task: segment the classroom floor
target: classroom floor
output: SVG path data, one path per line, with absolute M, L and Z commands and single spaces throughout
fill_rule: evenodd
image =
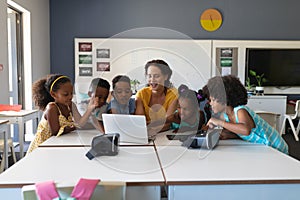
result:
M 288 145 L 289 147 L 289 155 L 300 161 L 300 141 L 296 141 L 293 134 L 292 134 L 290 130 L 289 132 L 285 134 L 282 136 Z

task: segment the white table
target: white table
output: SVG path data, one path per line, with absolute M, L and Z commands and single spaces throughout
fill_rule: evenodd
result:
M 300 184 L 300 162 L 268 146 L 249 143 L 239 140 L 228 140 L 227 143 L 220 143 L 214 150 L 194 149 L 188 149 L 179 145 L 134 146 L 121 146 L 118 156 L 108 156 L 98 157 L 93 160 L 88 160 L 85 155 L 91 147 L 48 147 L 38 148 L 30 154 L 0 175 L 0 192 L 9 188 L 17 189 L 24 185 L 47 180 L 76 182 L 80 177 L 91 178 L 99 178 L 105 182 L 116 181 L 127 182 L 127 199 L 160 199 L 160 185 L 168 185 L 168 199 L 194 199 L 198 197 L 206 199 L 241 199 L 245 200 L 256 199 L 298 199 Z M 164 135 L 160 134 L 156 139 Z
M 179 140 L 178 139 L 174 140 L 169 140 L 167 137 L 168 134 L 175 134 L 171 131 L 173 130 L 169 130 L 158 134 L 157 135 L 154 141 L 155 146 L 181 146 L 182 144 L 183 143 Z M 262 144 L 256 144 L 245 141 L 241 139 L 230 139 L 226 140 L 219 140 L 218 146 L 237 146 L 242 145 L 240 146 L 249 145 L 253 146 L 260 145 Z M 182 133 L 177 133 L 177 135 L 188 135 L 194 133 L 192 132 L 186 132 Z
M 106 182 L 119 181 L 126 182 L 129 199 L 139 199 L 132 197 L 136 195 L 140 198 L 147 199 L 156 199 L 160 198 L 160 186 L 164 184 L 164 178 L 153 146 L 145 146 L 141 147 L 120 147 L 119 155 L 113 156 L 106 156 L 98 157 L 90 161 L 85 155 L 90 148 L 84 147 L 50 147 L 38 148 L 8 169 L 4 173 L 0 174 L 0 190 L 6 188 L 19 188 L 25 185 L 43 181 L 52 180 L 56 182 L 77 182 L 81 177 L 102 180 Z
M 79 131 L 74 131 L 70 133 L 64 134 L 58 137 L 54 136 L 51 137 L 47 140 L 38 146 L 41 147 L 78 147 L 91 146 L 92 138 L 98 135 L 102 135 L 96 130 L 77 130 Z
M 156 147 L 158 154 L 166 180 L 166 184 L 169 186 L 168 195 L 169 199 L 192 199 L 196 197 L 203 199 L 241 199 L 245 200 L 250 199 L 299 199 L 300 177 L 300 162 L 272 148 L 262 145 L 233 145 L 231 146 L 225 145 L 223 146 L 218 146 L 213 150 L 187 150 L 186 148 L 177 146 L 166 146 Z
M 82 147 L 86 146 L 90 147 L 93 137 L 103 134 L 98 131 L 99 130 L 93 129 L 91 130 L 77 130 L 70 133 L 64 134 L 58 137 L 54 136 L 51 137 L 43 143 L 38 146 L 40 147 Z M 153 141 L 148 144 L 140 144 L 130 143 L 120 142 L 120 146 L 154 146 Z
M 30 120 L 36 120 L 36 127 L 37 127 L 39 120 L 39 111 L 37 110 L 22 110 L 18 112 L 14 111 L 1 111 L 0 114 L 0 119 L 9 120 L 8 124 L 18 124 L 19 137 L 20 157 L 21 159 L 24 155 L 24 133 L 25 123 Z
M 6 161 L 4 167 L 4 169 L 7 169 L 8 167 L 8 143 L 7 145 L 8 137 L 8 132 L 7 123 L 10 121 L 6 120 L 0 120 L 0 135 L 2 132 L 3 136 L 3 142 L 4 146 L 3 151 L 3 155 L 2 155 L 3 157 L 1 162 L 5 162 L 3 160 L 5 160 Z

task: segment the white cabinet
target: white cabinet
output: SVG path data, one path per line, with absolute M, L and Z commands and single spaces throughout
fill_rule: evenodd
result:
M 265 95 L 263 96 L 251 96 L 249 97 L 247 106 L 253 110 L 256 111 L 265 111 L 272 112 L 280 114 L 280 118 L 279 123 L 277 127 L 279 127 L 278 130 L 281 130 L 282 123 L 284 118 L 283 117 L 283 116 L 286 112 L 287 97 L 285 96 L 269 96 Z

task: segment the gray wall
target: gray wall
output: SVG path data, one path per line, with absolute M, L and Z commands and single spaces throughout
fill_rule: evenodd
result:
M 0 33 L 0 46 L 3 47 L 0 51 L 0 65 L 1 63 L 4 67 L 4 71 L 0 71 L 0 79 L 1 83 L 0 90 L 1 88 L 0 103 L 4 104 L 8 103 L 9 97 L 9 87 L 8 82 L 9 84 L 8 75 L 8 50 L 7 46 L 8 42 L 7 35 L 7 12 L 6 1 L 0 1 L 0 26 L 1 24 Z
M 107 38 L 131 29 L 145 27 L 162 27 L 178 31 L 194 39 L 213 39 L 250 40 L 254 39 L 263 40 L 300 40 L 300 26 L 298 26 L 299 16 L 300 1 L 294 0 L 250 0 L 252 1 L 241 0 L 155 0 L 50 0 L 51 50 L 51 72 L 64 74 L 74 78 L 74 37 L 94 37 Z M 214 32 L 208 32 L 202 29 L 199 23 L 199 17 L 203 11 L 208 8 L 217 8 L 223 15 L 223 23 L 220 29 Z M 128 35 L 127 38 L 168 38 L 177 39 L 167 35 L 154 35 L 149 33 L 141 35 Z

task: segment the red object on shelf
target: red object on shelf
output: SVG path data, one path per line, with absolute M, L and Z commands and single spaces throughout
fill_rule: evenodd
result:
M 0 111 L 20 111 L 22 109 L 22 105 L 12 105 L 4 104 L 0 104 Z

